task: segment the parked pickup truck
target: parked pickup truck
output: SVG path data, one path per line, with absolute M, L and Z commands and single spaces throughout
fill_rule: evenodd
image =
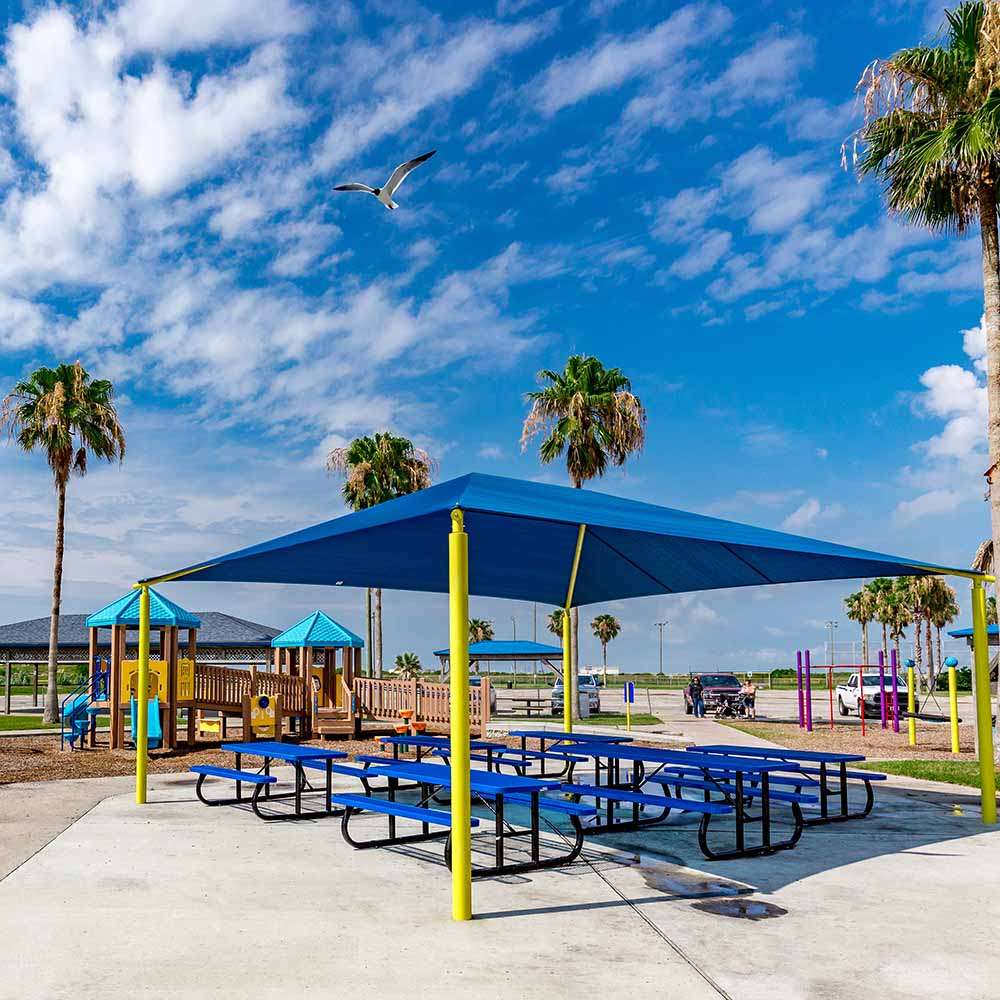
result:
M 838 685 L 836 689 L 837 706 L 840 715 L 859 714 L 859 673 L 852 673 L 846 684 Z M 875 671 L 864 674 L 862 692 L 864 705 L 865 717 L 881 717 L 879 672 Z M 905 679 L 902 675 L 897 675 L 897 696 L 901 714 L 906 711 L 908 691 Z M 892 681 L 891 672 L 887 670 L 885 677 L 885 692 L 888 718 L 892 716 Z

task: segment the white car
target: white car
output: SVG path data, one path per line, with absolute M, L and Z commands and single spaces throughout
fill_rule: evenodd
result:
M 836 689 L 837 705 L 840 715 L 859 714 L 859 690 L 864 704 L 865 717 L 880 717 L 881 713 L 880 700 L 881 694 L 879 673 L 877 669 L 872 672 L 865 672 L 863 676 L 863 686 L 859 689 L 859 673 L 851 674 L 846 684 L 838 685 Z M 907 709 L 908 690 L 905 678 L 901 675 L 897 675 L 897 695 L 900 713 L 904 713 Z M 885 674 L 885 690 L 887 717 L 892 718 L 892 673 L 888 669 Z
M 600 706 L 600 689 L 599 678 L 593 675 L 578 675 L 577 683 L 579 693 L 588 695 L 589 709 L 591 713 L 599 712 Z M 556 680 L 551 693 L 552 709 L 552 715 L 562 715 L 564 710 L 563 680 Z

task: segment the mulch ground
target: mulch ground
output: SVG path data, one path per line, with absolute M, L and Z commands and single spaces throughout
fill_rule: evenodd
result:
M 109 750 L 105 747 L 75 751 L 60 750 L 60 740 L 58 734 L 51 736 L 24 736 L 0 738 L 0 785 L 12 783 L 127 775 L 135 774 L 135 756 L 132 750 Z M 152 751 L 149 756 L 149 773 L 171 773 L 187 771 L 194 763 L 233 767 L 233 753 L 219 749 L 219 743 L 206 741 L 190 749 L 183 747 L 173 751 Z M 379 753 L 383 748 L 373 739 L 359 740 L 307 741 L 312 745 L 343 750 L 350 755 Z M 502 739 L 489 736 L 492 742 L 504 742 L 513 747 L 519 747 L 519 740 L 514 738 Z
M 812 734 L 799 728 L 797 723 L 770 723 L 763 720 L 757 723 L 740 723 L 739 727 L 742 731 L 754 733 L 762 738 L 789 748 L 834 752 L 859 753 L 873 759 L 902 759 L 943 760 L 974 759 L 974 725 L 964 724 L 959 726 L 960 756 L 951 753 L 949 724 L 918 723 L 916 729 L 917 746 L 909 747 L 906 722 L 901 720 L 900 733 L 896 734 L 891 728 L 883 731 L 878 719 L 868 722 L 864 738 L 859 726 L 837 725 L 832 731 L 827 725 L 815 724 Z

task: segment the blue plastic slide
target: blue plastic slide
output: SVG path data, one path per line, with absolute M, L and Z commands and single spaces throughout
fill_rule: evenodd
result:
M 160 747 L 162 742 L 162 732 L 158 698 L 155 697 L 149 701 L 148 709 L 147 736 L 149 749 L 156 749 Z M 134 742 L 136 737 L 137 715 L 137 700 L 133 697 L 130 702 L 130 715 L 132 736 Z
M 63 726 L 68 732 L 71 745 L 86 735 L 89 729 L 89 717 L 87 711 L 90 697 L 86 694 L 80 694 L 68 699 L 63 706 Z

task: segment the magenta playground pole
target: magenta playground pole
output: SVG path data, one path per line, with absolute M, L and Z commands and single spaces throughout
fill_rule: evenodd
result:
M 881 727 L 884 731 L 887 727 L 887 712 L 885 678 L 885 656 L 884 651 L 879 650 L 879 680 Z
M 803 728 L 805 724 L 803 688 L 802 650 L 796 652 L 797 670 L 797 690 L 798 712 L 798 723 L 800 728 Z
M 805 703 L 805 712 L 806 728 L 808 732 L 813 732 L 812 717 L 811 688 L 811 651 L 806 648 L 804 656 Z
M 898 659 L 896 650 L 892 649 L 890 655 L 890 664 L 892 685 L 893 731 L 898 734 L 900 730 L 899 723 L 898 671 Z

